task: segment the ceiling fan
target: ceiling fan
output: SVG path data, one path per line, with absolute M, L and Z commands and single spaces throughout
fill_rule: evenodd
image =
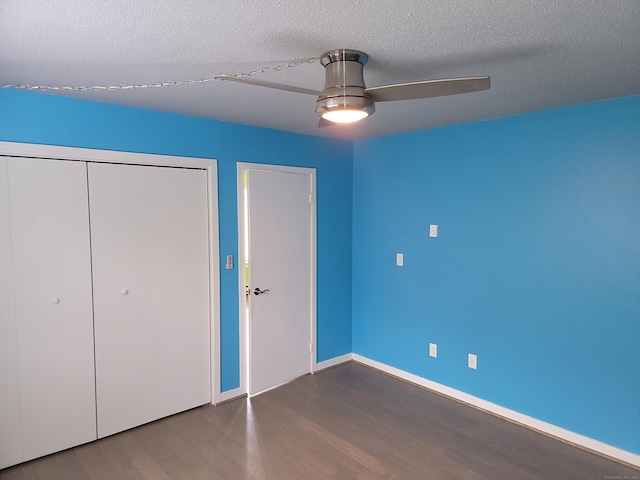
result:
M 339 123 L 349 123 L 364 119 L 375 112 L 375 102 L 421 99 L 486 90 L 490 88 L 490 76 L 485 76 L 452 78 L 448 79 L 428 80 L 372 87 L 364 86 L 363 67 L 368 61 L 368 55 L 358 50 L 340 49 L 327 52 L 319 60 L 324 67 L 326 76 L 324 89 L 320 91 L 268 82 L 240 76 L 220 75 L 216 78 L 270 88 L 317 96 L 315 111 L 320 117 L 319 128 Z

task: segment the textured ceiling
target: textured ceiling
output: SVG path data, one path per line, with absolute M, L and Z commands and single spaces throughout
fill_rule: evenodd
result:
M 310 134 L 346 138 L 363 138 L 434 127 L 640 93 L 640 0 L 439 0 L 353 0 L 238 0 L 234 1 L 198 0 L 167 1 L 153 0 L 0 0 L 0 84 L 62 86 L 140 84 L 204 78 L 217 74 L 242 73 L 320 55 L 334 48 L 360 49 L 370 56 L 364 75 L 368 86 L 462 76 L 491 75 L 492 88 L 488 91 L 424 100 L 378 103 L 375 115 L 357 124 L 318 129 L 312 96 L 223 81 L 148 89 L 51 93 Z M 321 90 L 324 82 L 323 67 L 317 62 L 258 75 L 258 79 Z

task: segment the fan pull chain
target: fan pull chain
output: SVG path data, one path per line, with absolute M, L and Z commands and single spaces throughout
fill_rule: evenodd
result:
M 157 88 L 207 83 L 221 80 L 221 77 L 251 77 L 263 74 L 272 71 L 280 72 L 285 69 L 294 68 L 303 64 L 311 64 L 319 60 L 319 57 L 311 57 L 306 59 L 292 61 L 272 67 L 268 66 L 245 73 L 239 73 L 231 75 L 219 74 L 199 79 L 182 80 L 170 82 L 139 84 L 128 85 L 130 84 L 98 86 L 54 86 L 32 85 L 12 85 L 10 84 L 0 85 L 0 88 L 9 88 L 27 90 L 60 91 L 100 91 L 123 90 L 153 88 Z

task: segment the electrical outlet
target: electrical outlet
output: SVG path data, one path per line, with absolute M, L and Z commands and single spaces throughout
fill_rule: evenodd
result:
M 431 343 L 429 345 L 429 355 L 432 357 L 437 358 L 437 344 Z
M 438 232 L 439 228 L 437 224 L 430 224 L 429 232 L 429 236 L 433 238 L 439 237 L 438 236 Z
M 472 369 L 477 369 L 477 355 L 469 353 L 468 356 L 468 367 Z

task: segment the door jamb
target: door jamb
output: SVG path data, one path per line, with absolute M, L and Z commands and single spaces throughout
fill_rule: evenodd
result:
M 246 300 L 244 270 L 244 238 L 245 234 L 244 219 L 244 172 L 250 170 L 256 170 L 309 175 L 311 198 L 311 242 L 310 275 L 311 297 L 310 316 L 311 330 L 309 364 L 309 373 L 315 372 L 317 364 L 316 314 L 317 289 L 316 284 L 317 252 L 316 181 L 316 169 L 314 168 L 238 162 L 237 167 L 238 243 L 237 268 L 238 272 L 239 315 L 240 343 L 239 347 L 240 357 L 240 388 L 233 391 L 232 397 L 248 393 L 247 376 L 249 366 L 247 360 L 248 353 L 247 348 L 248 337 L 246 311 Z

